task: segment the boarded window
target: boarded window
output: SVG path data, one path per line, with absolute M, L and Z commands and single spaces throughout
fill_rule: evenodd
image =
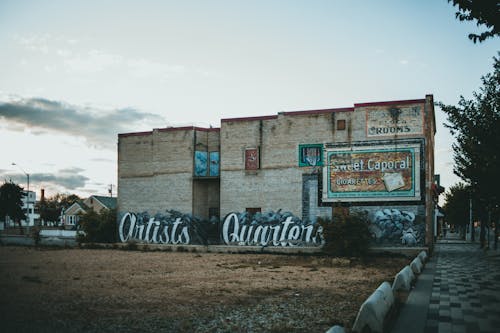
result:
M 346 128 L 346 121 L 344 119 L 340 119 L 338 120 L 337 121 L 337 130 L 345 130 Z

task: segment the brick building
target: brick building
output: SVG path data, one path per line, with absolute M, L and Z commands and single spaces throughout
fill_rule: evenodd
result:
M 255 211 L 289 211 L 305 220 L 314 221 L 317 217 L 332 216 L 333 209 L 362 210 L 373 220 L 372 231 L 383 243 L 399 225 L 416 234 L 405 240 L 411 243 L 432 243 L 434 207 L 432 188 L 434 172 L 434 145 L 435 123 L 433 97 L 428 95 L 423 99 L 357 104 L 347 108 L 284 112 L 272 116 L 222 119 L 220 128 L 176 127 L 157 129 L 147 132 L 118 134 L 118 214 L 147 211 L 150 215 L 172 209 L 208 219 L 212 216 L 222 217 L 232 212 Z M 404 239 L 399 231 L 397 239 Z

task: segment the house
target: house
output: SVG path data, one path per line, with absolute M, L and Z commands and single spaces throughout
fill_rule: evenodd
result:
M 61 224 L 68 228 L 73 228 L 77 226 L 81 216 L 87 212 L 92 211 L 99 213 L 104 209 L 115 209 L 117 200 L 113 197 L 100 196 L 96 195 L 92 195 L 86 199 L 77 201 L 70 206 L 66 209 L 61 212 Z

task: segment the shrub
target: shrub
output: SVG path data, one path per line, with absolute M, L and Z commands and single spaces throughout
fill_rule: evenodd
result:
M 98 213 L 91 211 L 83 215 L 80 220 L 81 227 L 84 232 L 84 235 L 79 234 L 77 240 L 80 242 L 112 243 L 117 241 L 116 209 L 111 210 L 104 210 L 100 213 Z
M 368 252 L 371 237 L 368 227 L 369 223 L 366 214 L 355 213 L 350 215 L 335 215 L 333 221 L 325 219 L 319 219 L 319 223 L 322 225 L 325 242 L 323 249 L 329 255 L 349 257 L 365 257 Z

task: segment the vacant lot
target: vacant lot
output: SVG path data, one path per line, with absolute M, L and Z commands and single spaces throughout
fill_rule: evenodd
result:
M 333 324 L 343 324 L 350 327 L 362 302 L 384 280 L 392 281 L 393 276 L 408 262 L 404 258 L 374 258 L 366 263 L 351 260 L 322 257 L 249 254 L 227 254 L 125 251 L 121 250 L 41 249 L 18 247 L 0 247 L 0 331 L 5 332 L 244 332 L 324 332 Z

